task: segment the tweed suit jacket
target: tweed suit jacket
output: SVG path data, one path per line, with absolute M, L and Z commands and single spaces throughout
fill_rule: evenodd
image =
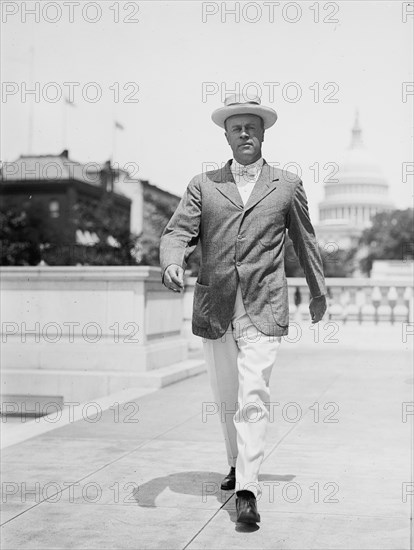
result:
M 164 229 L 160 244 L 161 279 L 164 283 L 164 271 L 170 264 L 177 264 L 186 268 L 188 258 L 200 240 L 202 261 L 194 292 L 192 330 L 193 334 L 209 339 L 218 339 L 226 332 L 231 321 L 236 296 L 237 284 L 240 283 L 244 306 L 253 324 L 266 335 L 281 336 L 288 334 L 289 316 L 288 292 L 284 266 L 284 246 L 287 229 L 305 274 L 312 298 L 326 294 L 322 264 L 308 210 L 307 200 L 301 179 L 294 174 L 272 167 L 264 161 L 261 173 L 245 206 L 231 172 L 231 160 L 223 168 L 199 174 L 191 180 L 175 212 Z

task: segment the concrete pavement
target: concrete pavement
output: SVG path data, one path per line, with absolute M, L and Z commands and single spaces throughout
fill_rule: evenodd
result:
M 227 412 L 213 404 L 208 379 L 205 373 L 116 405 L 116 401 L 96 418 L 88 416 L 4 449 L 3 455 L 3 488 L 2 545 L 3 549 L 238 549 L 242 548 L 291 549 L 409 549 L 411 544 L 412 444 L 412 338 L 401 325 L 360 326 L 323 325 L 317 329 L 302 325 L 284 341 L 271 380 L 271 417 L 261 478 L 263 492 L 258 504 L 262 520 L 256 528 L 236 524 L 234 494 L 219 490 L 220 480 L 228 472 L 218 415 Z

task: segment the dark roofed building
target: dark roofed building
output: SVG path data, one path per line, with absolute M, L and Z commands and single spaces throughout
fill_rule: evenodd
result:
M 180 197 L 158 187 L 145 180 L 134 178 L 125 170 L 113 165 L 108 161 L 104 163 L 92 162 L 84 164 L 71 160 L 65 149 L 60 155 L 21 156 L 16 161 L 3 163 L 0 180 L 0 209 L 3 219 L 14 215 L 17 221 L 20 212 L 30 217 L 31 238 L 41 243 L 47 242 L 49 250 L 52 244 L 60 250 L 59 257 L 50 261 L 50 254 L 42 254 L 41 261 L 58 265 L 98 263 L 107 264 L 109 259 L 102 253 L 100 259 L 91 259 L 92 248 L 107 245 L 117 247 L 122 236 L 124 247 L 134 247 L 134 262 L 150 265 L 159 265 L 159 242 L 162 231 L 178 205 Z M 17 264 L 39 263 L 35 257 L 28 261 L 25 255 Z M 9 242 L 21 238 L 21 232 L 10 236 Z M 17 265 L 12 261 L 3 255 L 3 263 Z M 124 255 L 118 260 L 121 264 L 131 259 Z M 3 237 L 3 248 L 7 243 L 7 236 Z M 102 228 L 100 232 L 93 229 L 98 225 Z M 193 261 L 197 262 L 195 253 Z
M 59 245 L 63 263 L 72 263 L 65 253 L 65 246 L 70 256 L 74 246 L 79 245 L 83 246 L 93 244 L 100 240 L 94 232 L 89 232 L 82 221 L 82 216 L 87 212 L 96 212 L 105 204 L 110 204 L 111 214 L 117 225 L 124 227 L 125 231 L 129 231 L 130 223 L 131 199 L 113 189 L 116 173 L 109 161 L 103 164 L 95 163 L 81 164 L 70 159 L 66 149 L 59 155 L 21 156 L 16 161 L 4 163 L 1 171 L 0 188 L 1 211 L 3 215 L 24 213 L 25 217 L 32 216 L 32 227 L 39 229 L 41 240 L 47 238 L 49 244 Z
M 3 204 L 13 204 L 19 206 L 28 201 L 41 201 L 48 206 L 50 217 L 54 219 L 59 219 L 61 223 L 66 225 L 72 223 L 70 211 L 77 202 L 85 202 L 97 204 L 107 193 L 111 193 L 115 211 L 125 219 L 125 223 L 129 224 L 131 200 L 122 194 L 114 192 L 114 180 L 117 172 L 111 167 L 109 160 L 105 164 L 94 163 L 82 164 L 69 159 L 68 151 L 64 150 L 60 155 L 22 156 L 14 162 L 5 162 L 1 171 L 1 178 L 0 193 Z

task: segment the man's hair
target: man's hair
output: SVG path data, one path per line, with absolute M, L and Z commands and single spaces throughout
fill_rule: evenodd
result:
M 256 116 L 260 119 L 261 123 L 261 128 L 264 132 L 265 129 L 264 126 L 264 122 L 263 118 L 258 115 L 253 115 Z M 224 122 L 224 127 L 227 133 L 227 120 L 232 117 L 228 117 Z M 234 116 L 236 115 L 231 115 Z

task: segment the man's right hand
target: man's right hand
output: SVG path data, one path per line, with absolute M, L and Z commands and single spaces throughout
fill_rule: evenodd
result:
M 170 264 L 166 269 L 164 273 L 164 285 L 171 290 L 175 292 L 181 292 L 184 288 L 184 284 L 183 280 L 184 276 L 184 269 L 180 266 L 176 264 Z

